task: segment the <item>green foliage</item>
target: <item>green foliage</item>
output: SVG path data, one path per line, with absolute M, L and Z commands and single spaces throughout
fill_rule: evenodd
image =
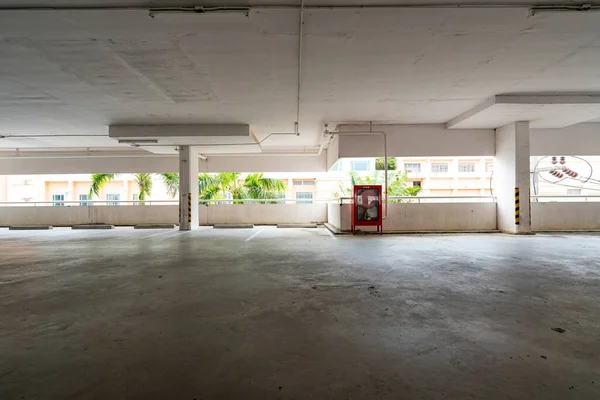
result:
M 166 188 L 168 194 L 171 198 L 175 198 L 178 192 L 179 188 L 179 175 L 176 173 L 161 173 L 160 176 L 163 183 Z
M 237 172 L 229 172 L 231 173 L 208 174 L 204 173 L 199 175 L 199 198 L 205 200 L 212 200 L 225 199 L 227 195 L 230 195 L 234 204 L 242 204 L 244 199 L 276 199 L 278 193 L 285 192 L 286 188 L 283 182 L 279 179 L 267 178 L 261 173 L 248 174 L 242 183 L 240 183 L 241 174 Z
M 421 192 L 422 188 L 419 186 L 410 186 L 406 188 L 408 194 L 406 195 L 409 196 L 416 196 Z
M 268 178 L 264 177 L 262 173 L 257 173 L 253 174 L 249 174 L 245 179 L 244 184 L 244 190 L 247 192 L 248 198 L 255 199 L 273 199 L 277 198 L 277 193 L 285 192 L 286 188 L 284 184 L 280 179 Z
M 383 157 L 378 157 L 380 158 L 376 158 L 375 169 L 378 170 L 384 171 L 385 169 L 385 162 Z M 391 170 L 396 170 L 397 165 L 396 164 L 396 158 L 392 157 L 388 157 L 388 171 Z
M 92 182 L 90 187 L 89 196 L 91 199 L 94 195 L 99 196 L 100 191 L 105 184 L 110 181 L 114 180 L 116 174 L 92 174 L 91 178 Z
M 143 202 L 146 198 L 146 197 L 151 195 L 153 182 L 152 181 L 152 175 L 148 173 L 140 173 L 138 174 L 134 174 L 134 180 L 138 186 L 139 190 L 138 199 L 141 200 L 141 205 L 146 204 Z
M 409 186 L 407 182 L 407 172 L 399 171 L 397 172 L 388 172 L 388 196 L 395 197 L 417 196 L 421 189 L 420 187 L 414 186 Z M 349 172 L 349 175 L 351 186 L 360 185 L 383 185 L 385 180 L 385 175 L 383 172 L 375 170 L 371 175 L 361 176 L 355 172 Z M 339 182 L 340 192 L 333 193 L 335 198 L 352 196 L 352 188 L 345 188 L 341 182 Z M 410 200 L 392 199 L 389 203 L 398 203 Z
M 133 174 L 134 180 L 138 186 L 139 192 L 138 199 L 143 201 L 144 200 L 151 195 L 152 189 L 152 174 L 144 173 L 139 174 Z M 90 188 L 89 195 L 91 199 L 93 195 L 98 197 L 103 186 L 107 183 L 115 179 L 116 174 L 92 174 L 91 178 L 92 182 Z M 144 203 L 140 203 L 143 205 Z

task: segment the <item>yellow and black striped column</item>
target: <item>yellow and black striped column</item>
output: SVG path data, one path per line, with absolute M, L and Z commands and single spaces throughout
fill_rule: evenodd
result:
M 528 214 L 529 220 L 529 224 L 531 227 L 532 222 L 532 218 L 531 205 L 531 189 L 529 192 L 529 216 Z
M 519 225 L 520 223 L 520 207 L 519 192 L 519 188 L 515 188 L 514 192 L 515 198 L 515 225 Z
M 188 213 L 187 215 L 188 223 L 191 223 L 192 219 L 192 194 L 190 193 L 187 194 L 188 200 Z

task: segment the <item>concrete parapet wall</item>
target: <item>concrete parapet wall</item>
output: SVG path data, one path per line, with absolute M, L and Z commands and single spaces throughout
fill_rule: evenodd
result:
M 471 231 L 496 230 L 496 203 L 431 203 L 427 204 L 397 203 L 389 205 L 388 216 L 383 225 L 384 232 L 421 231 Z M 352 206 L 348 204 L 329 204 L 329 223 L 343 231 L 350 231 Z M 371 230 L 375 228 L 368 227 L 362 229 Z
M 229 205 L 211 205 L 205 206 L 201 205 L 199 209 L 199 219 L 201 225 L 210 225 L 222 223 L 238 223 L 267 224 L 296 223 L 323 222 L 327 222 L 327 205 L 323 203 L 315 204 L 251 204 Z
M 0 226 L 23 225 L 42 225 L 65 226 L 96 223 L 119 225 L 162 224 L 167 223 L 176 224 L 178 220 L 178 205 L 129 206 L 123 205 L 119 206 L 68 207 L 34 206 L 0 207 Z M 246 205 L 199 205 L 199 224 L 240 223 L 266 224 L 327 222 L 327 204 L 248 204 Z
M 167 223 L 176 224 L 178 219 L 178 205 L 126 206 L 118 206 L 70 207 L 34 207 L 30 206 L 0 207 L 0 226 L 23 225 L 39 225 L 68 226 L 80 224 L 100 223 L 118 225 L 130 225 Z M 496 230 L 496 203 L 427 203 L 423 204 L 401 203 L 389 205 L 388 217 L 384 222 L 384 231 L 451 231 Z M 222 223 L 287 224 L 318 222 L 328 222 L 342 231 L 349 231 L 351 227 L 351 204 L 273 204 L 221 205 L 199 206 L 199 223 L 207 225 Z M 600 202 L 533 202 L 532 207 L 532 231 L 570 230 L 600 230 Z
M 584 230 L 600 230 L 600 202 L 532 202 L 532 231 Z

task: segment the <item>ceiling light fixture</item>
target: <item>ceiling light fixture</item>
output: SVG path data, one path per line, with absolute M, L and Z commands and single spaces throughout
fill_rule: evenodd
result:
M 154 144 L 158 143 L 158 139 L 121 139 L 117 141 L 119 142 L 117 143 L 124 144 Z
M 193 14 L 207 14 L 211 13 L 220 14 L 243 14 L 248 18 L 250 11 L 250 7 L 220 6 L 210 7 L 200 6 L 196 6 L 192 7 L 174 7 L 152 8 L 149 9 L 149 15 L 152 19 L 158 14 L 172 14 L 176 13 Z

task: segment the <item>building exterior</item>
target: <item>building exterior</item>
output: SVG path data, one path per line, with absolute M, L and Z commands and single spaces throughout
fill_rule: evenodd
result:
M 90 186 L 92 182 L 89 174 L 73 174 L 69 175 L 23 175 L 5 176 L 0 178 L 0 201 L 7 202 L 47 202 L 57 206 L 65 204 L 64 202 L 76 202 L 70 205 L 86 205 L 89 200 L 102 201 L 116 205 L 118 201 L 134 201 L 138 200 L 139 189 L 131 174 L 118 174 L 113 181 L 107 182 L 101 190 L 99 196 L 89 197 Z M 171 200 L 158 176 L 154 174 L 152 196 L 146 200 Z
M 552 163 L 552 156 L 544 157 L 531 157 L 532 185 L 531 183 L 532 195 L 538 194 L 544 196 L 600 196 L 600 181 L 595 179 L 600 171 L 600 157 L 596 156 L 576 157 L 568 156 L 563 158 L 564 164 L 561 163 L 561 156 L 555 156 L 556 165 Z M 564 201 L 598 201 L 600 198 L 578 198 L 566 199 L 557 197 L 544 200 L 555 201 L 559 200 Z M 562 171 L 563 166 L 575 172 L 578 176 L 570 177 Z M 558 169 L 563 175 L 558 177 L 551 175 L 549 171 L 553 169 Z
M 137 201 L 139 190 L 132 174 L 118 174 L 113 181 L 107 183 L 102 189 L 99 197 L 89 198 L 91 179 L 89 174 L 77 175 L 36 175 L 0 176 L 0 202 L 46 202 L 61 206 L 64 202 L 75 202 L 74 205 L 84 205 L 91 200 L 102 201 L 116 205 L 118 201 Z M 396 159 L 397 171 L 406 171 L 408 185 L 421 186 L 420 196 L 438 196 L 442 197 L 463 196 L 488 196 L 492 193 L 494 159 L 490 157 L 475 158 L 471 157 L 439 158 L 408 157 Z M 350 179 L 349 172 L 353 171 L 362 176 L 372 176 L 375 172 L 375 158 L 353 158 L 339 160 L 328 173 L 266 173 L 265 176 L 281 179 L 287 188 L 286 192 L 279 195 L 280 199 L 301 203 L 330 200 L 344 195 L 344 189 L 350 188 Z M 556 184 L 547 171 L 552 167 L 551 157 L 531 157 L 531 170 L 537 167 L 537 173 L 532 174 L 537 194 L 548 196 L 571 196 L 600 195 L 600 186 L 593 179 L 584 183 L 573 179 Z M 586 157 L 582 159 L 574 157 L 566 157 L 566 164 L 582 176 L 593 176 L 595 171 L 600 171 L 600 157 Z M 153 175 L 153 185 L 152 194 L 145 200 L 150 201 L 154 200 L 163 201 L 172 200 L 158 175 Z M 383 171 L 379 171 L 380 179 L 383 179 Z

